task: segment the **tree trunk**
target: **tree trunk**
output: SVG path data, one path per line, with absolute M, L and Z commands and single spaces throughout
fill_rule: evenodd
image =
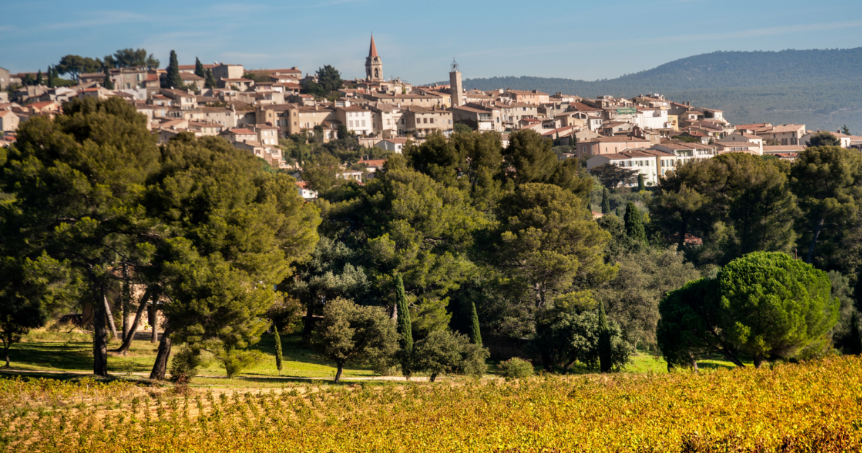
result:
M 735 355 L 726 349 L 722 349 L 721 352 L 725 357 L 726 358 L 733 363 L 738 367 L 740 367 L 744 368 L 745 366 Z
M 157 307 L 154 301 L 150 309 L 152 314 L 151 318 L 152 320 L 152 326 L 151 343 L 156 343 L 159 341 L 158 334 L 158 318 Z
M 115 352 L 119 353 L 122 355 L 127 355 L 131 344 L 138 329 L 140 324 L 140 320 L 144 312 L 147 308 L 147 303 L 152 293 L 152 289 L 148 287 L 139 304 L 135 318 L 128 331 L 124 336 L 123 343 Z
M 344 363 L 342 362 L 337 362 L 337 372 L 335 378 L 335 383 L 340 383 L 342 376 Z
M 109 302 L 103 290 L 103 298 L 105 313 L 106 318 L 107 316 L 108 326 L 109 326 L 114 339 L 119 338 L 117 332 Z
M 691 363 L 693 370 L 698 371 L 698 366 L 697 362 L 695 358 L 692 354 L 689 354 Z
M 122 269 L 123 282 L 122 287 L 122 318 L 123 316 L 122 329 L 123 333 L 122 340 L 124 344 L 131 328 L 129 322 L 130 302 L 131 296 L 127 268 L 126 264 L 123 264 Z
M 5 339 L 3 342 L 4 353 L 5 359 L 5 368 L 10 368 L 11 366 L 10 364 L 9 349 L 11 346 L 11 342 L 7 342 Z
M 106 299 L 104 295 L 105 290 L 103 282 L 97 292 L 93 307 L 93 324 L 94 328 L 93 337 L 93 356 L 94 360 L 93 367 L 93 371 L 94 375 L 106 377 L 108 375 L 107 366 L 107 333 L 105 324 L 106 318 Z
M 435 382 L 437 375 L 437 373 L 432 373 L 430 377 L 430 382 Z
M 758 354 L 753 357 L 754 366 L 758 369 L 761 368 L 763 361 L 763 356 L 759 354 Z
M 307 307 L 306 315 L 304 320 L 303 339 L 306 340 L 310 340 L 313 328 L 313 318 L 314 308 L 313 304 L 309 303 Z
M 158 350 L 156 359 L 149 378 L 153 380 L 163 380 L 166 378 L 167 364 L 171 350 L 171 342 L 169 329 L 166 322 L 166 325 Z
M 825 221 L 825 217 L 821 217 L 814 230 L 812 240 L 809 246 L 809 250 L 807 256 L 806 263 L 811 264 L 813 258 L 813 254 L 816 243 Z

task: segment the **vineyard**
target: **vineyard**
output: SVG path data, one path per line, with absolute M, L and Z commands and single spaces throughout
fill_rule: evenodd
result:
M 639 375 L 548 376 L 519 381 L 457 380 L 440 383 L 319 385 L 294 385 L 276 389 L 241 391 L 226 389 L 206 390 L 143 386 L 121 381 L 105 383 L 87 379 L 74 383 L 47 380 L 0 379 L 0 446 L 7 451 L 70 451 L 131 452 L 212 451 L 347 452 L 382 451 L 489 451 L 512 452 L 566 451 L 696 452 L 755 451 L 859 451 L 862 438 L 862 361 L 858 358 L 830 358 L 823 361 L 763 368 Z

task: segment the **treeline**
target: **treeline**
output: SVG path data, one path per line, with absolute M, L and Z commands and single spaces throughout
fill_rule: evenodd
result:
M 306 182 L 320 193 L 317 202 L 303 203 L 291 178 L 217 139 L 183 135 L 160 147 L 133 108 L 118 100 L 67 103 L 57 120 L 39 118 L 22 125 L 17 144 L 2 156 L 2 247 L 6 280 L 1 288 L 4 341 L 10 344 L 54 311 L 86 304 L 94 309 L 95 374 L 106 374 L 106 310 L 112 305 L 131 315 L 131 287 L 145 288 L 139 307 L 152 300 L 168 319 L 152 378 L 164 378 L 172 342 L 183 345 L 177 363 L 191 373 L 202 350 L 211 352 L 231 375 L 256 359 L 248 349 L 272 323 L 283 333 L 298 331 L 340 370 L 349 362 L 372 363 L 380 372 L 481 374 L 488 352 L 481 346 L 488 335 L 529 340 L 522 355 L 537 358 L 547 371 L 566 371 L 576 364 L 603 371 L 623 368 L 636 349 L 662 351 L 671 364 L 684 365 L 718 353 L 738 363 L 816 357 L 837 348 L 853 353 L 859 340 L 860 259 L 862 160 L 857 153 L 829 146 L 807 149 L 794 164 L 737 153 L 682 165 L 648 192 L 601 187 L 575 159 L 559 160 L 550 142 L 531 130 L 513 132 L 505 149 L 497 133 L 457 132 L 450 139 L 432 134 L 422 145 L 407 144 L 403 155 L 388 155 L 385 166 L 363 184 L 337 177 L 342 159 L 351 162 L 365 151 L 348 133 L 323 145 L 317 134 L 298 135 L 282 142 L 287 153 L 302 161 Z M 708 306 L 697 295 L 703 285 L 718 285 Z M 754 322 L 764 318 L 789 320 L 767 327 Z M 606 214 L 596 222 L 591 211 L 596 201 Z

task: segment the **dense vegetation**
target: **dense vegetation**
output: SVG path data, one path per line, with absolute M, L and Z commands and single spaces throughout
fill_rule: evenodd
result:
M 771 122 L 775 124 L 804 123 L 811 129 L 835 130 L 845 124 L 856 134 L 862 133 L 862 115 L 859 108 L 862 92 L 859 87 L 862 80 L 862 48 L 837 50 L 788 50 L 777 52 L 717 52 L 690 57 L 664 64 L 652 69 L 611 79 L 588 81 L 557 78 L 527 77 L 496 77 L 480 79 L 466 79 L 464 83 L 467 89 L 490 90 L 505 87 L 516 89 L 537 89 L 550 94 L 561 92 L 587 97 L 609 95 L 630 97 L 650 93 L 661 93 L 678 102 L 691 101 L 694 106 L 725 110 L 725 118 L 735 123 Z
M 455 451 L 740 452 L 858 452 L 862 437 L 858 390 L 862 384 L 862 362 L 857 358 L 835 358 L 798 365 L 778 365 L 771 369 L 721 370 L 701 374 L 684 372 L 667 375 L 637 376 L 547 377 L 522 379 L 507 383 L 470 381 L 448 384 L 318 386 L 294 385 L 267 391 L 217 391 L 180 393 L 116 382 L 107 385 L 89 380 L 71 385 L 48 380 L 0 380 L 0 449 L 7 451 L 118 451 L 163 452 L 186 451 L 321 451 L 344 452 L 377 451 Z

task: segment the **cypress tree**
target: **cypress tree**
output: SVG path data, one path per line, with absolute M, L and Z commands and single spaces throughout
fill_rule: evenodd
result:
M 637 242 L 646 243 L 646 235 L 641 214 L 632 201 L 626 204 L 626 212 L 624 218 L 625 230 L 628 237 Z
M 53 69 L 50 65 L 48 68 L 47 75 L 47 87 L 52 88 L 54 88 L 54 76 Z
M 398 312 L 397 328 L 398 332 L 401 337 L 400 342 L 403 349 L 408 352 L 412 351 L 413 347 L 412 325 L 405 291 L 404 289 L 402 276 L 398 274 L 395 281 L 396 287 L 396 305 Z
M 609 203 L 609 192 L 607 188 L 603 188 L 601 206 L 601 213 L 604 214 L 610 214 L 611 212 L 610 206 Z
M 283 359 L 282 346 L 280 336 L 278 332 L 277 325 L 273 324 L 274 335 L 275 347 L 275 351 L 276 365 L 280 376 L 283 368 Z
M 646 189 L 645 188 L 644 178 L 643 174 L 639 174 L 638 177 L 638 191 L 642 191 Z
M 412 325 L 405 291 L 404 289 L 402 276 L 398 274 L 395 279 L 396 291 L 396 308 L 398 313 L 397 324 L 397 331 L 400 337 L 399 341 L 401 348 L 400 356 L 403 374 L 409 377 L 412 373 L 411 367 L 413 347 Z
M 615 210 L 615 215 L 618 217 L 622 217 L 622 214 L 619 206 L 617 206 Z
M 110 90 L 114 90 L 115 88 L 110 76 L 108 68 L 106 68 L 105 71 L 105 77 L 104 88 Z
M 41 69 L 37 72 L 36 85 L 42 85 L 43 83 L 43 78 L 42 74 Z
M 476 308 L 475 303 L 471 301 L 470 303 L 471 309 L 471 317 L 470 338 L 471 342 L 475 344 L 480 346 L 482 345 L 482 341 L 480 329 L 480 325 L 478 315 Z
M 195 71 L 195 75 L 200 76 L 198 77 L 206 78 L 206 71 L 200 60 L 196 57 Z
M 169 65 L 167 69 L 166 80 L 166 88 L 172 88 L 181 89 L 183 86 L 178 67 L 178 60 L 176 52 L 173 50 L 171 50 L 170 55 L 170 60 Z
M 599 341 L 598 345 L 599 351 L 600 369 L 602 373 L 610 372 L 611 368 L 611 349 L 610 330 L 603 303 L 601 300 L 599 306 Z
M 206 69 L 206 77 L 205 86 L 208 88 L 216 88 L 217 86 L 217 82 L 211 70 L 212 69 Z

